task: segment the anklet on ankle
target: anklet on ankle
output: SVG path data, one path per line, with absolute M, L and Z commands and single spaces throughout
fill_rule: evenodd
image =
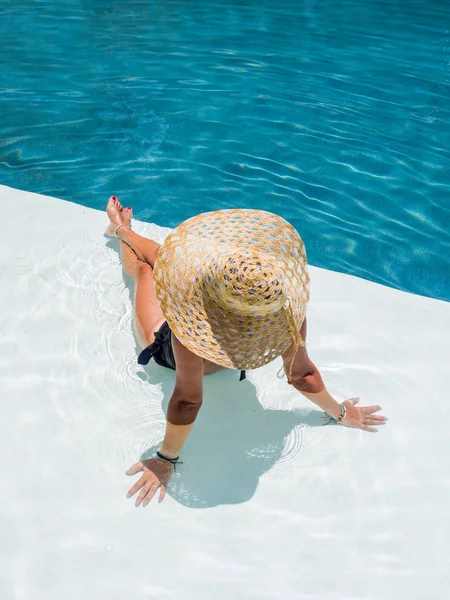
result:
M 114 231 L 114 235 L 117 239 L 118 238 L 117 233 L 118 229 L 121 227 L 125 227 L 129 228 L 127 226 L 123 224 L 119 224 L 115 229 Z

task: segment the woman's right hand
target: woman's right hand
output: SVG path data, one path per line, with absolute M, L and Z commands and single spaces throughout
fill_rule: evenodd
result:
M 140 479 L 132 486 L 127 495 L 127 498 L 130 498 L 140 491 L 134 506 L 138 506 L 142 503 L 145 507 L 152 499 L 159 488 L 159 495 L 158 502 L 162 502 L 165 496 L 167 485 L 174 471 L 174 466 L 170 463 L 155 457 L 151 459 L 141 461 L 133 465 L 125 474 L 132 475 L 142 472 Z

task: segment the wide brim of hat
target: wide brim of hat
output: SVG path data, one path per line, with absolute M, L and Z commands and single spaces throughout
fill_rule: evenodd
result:
M 243 209 L 236 209 L 203 213 L 184 222 L 168 235 L 159 251 L 154 269 L 155 291 L 163 313 L 172 331 L 184 346 L 199 356 L 224 367 L 239 369 L 254 369 L 270 362 L 287 350 L 293 341 L 291 325 L 286 308 L 258 316 L 249 316 L 227 310 L 210 299 L 204 292 L 199 274 L 206 261 L 213 260 L 216 253 L 231 253 L 235 249 L 244 249 L 270 255 L 275 259 L 285 274 L 284 288 L 289 301 L 289 310 L 299 330 L 303 322 L 309 297 L 309 279 L 303 242 L 294 228 L 286 221 L 277 215 L 263 211 Z

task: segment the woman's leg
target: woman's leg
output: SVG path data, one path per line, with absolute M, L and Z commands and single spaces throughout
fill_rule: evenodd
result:
M 136 339 L 141 347 L 145 348 L 155 341 L 154 333 L 158 331 L 166 319 L 163 314 L 156 296 L 153 277 L 153 269 L 151 265 L 152 256 L 148 255 L 149 261 L 140 260 L 137 254 L 127 242 L 121 240 L 120 247 L 120 253 L 124 271 L 132 277 L 135 283 L 133 325 Z M 119 209 L 116 200 L 112 203 L 108 202 L 107 212 L 111 220 L 111 224 L 106 233 L 112 235 L 116 226 L 122 223 L 128 228 L 131 224 L 132 212 L 131 208 Z M 223 367 L 205 360 L 204 375 L 215 372 Z M 146 243 L 152 244 L 158 248 L 161 246 L 141 236 L 136 236 Z M 148 244 L 147 251 L 156 258 L 157 251 Z M 121 227 L 119 231 L 132 231 Z M 142 249 L 141 242 L 138 244 Z
M 141 347 L 145 348 L 154 342 L 154 333 L 159 330 L 165 320 L 155 293 L 152 267 L 146 262 L 140 261 L 130 246 L 123 242 L 120 242 L 120 253 L 124 271 L 132 277 L 135 284 L 133 323 L 136 339 Z M 121 216 L 125 225 L 129 226 L 131 222 L 131 209 L 122 209 Z
M 139 259 L 147 263 L 153 267 L 160 247 L 158 243 L 139 235 L 132 231 L 129 224 L 125 223 L 123 218 L 125 210 L 131 212 L 131 208 L 123 209 L 118 199 L 114 196 L 109 198 L 106 210 L 111 222 L 105 233 L 112 236 L 118 225 L 124 224 L 126 227 L 120 227 L 117 231 L 117 237 L 119 238 L 131 247 Z

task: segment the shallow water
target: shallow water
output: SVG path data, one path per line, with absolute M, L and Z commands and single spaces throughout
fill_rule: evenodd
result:
M 433 0 L 304 1 L 284 0 L 277 2 L 215 0 L 194 2 L 94 1 L 37 2 L 20 0 L 0 4 L 0 177 L 3 184 L 59 197 L 100 209 L 113 192 L 135 208 L 136 217 L 171 227 L 199 211 L 240 206 L 276 211 L 293 223 L 304 238 L 310 263 L 363 277 L 421 294 L 450 299 L 449 257 L 450 183 L 450 3 Z
M 140 457 L 151 454 L 164 435 L 164 412 L 174 385 L 174 373 L 152 363 L 144 367 L 137 364 L 136 344 L 132 334 L 130 284 L 123 278 L 116 240 L 102 238 L 105 215 L 76 205 L 0 187 L 0 203 L 10 220 L 2 235 L 4 250 L 0 272 L 0 394 L 3 417 L 0 421 L 0 454 L 2 458 L 0 529 L 0 597 L 9 600 L 120 600 L 131 595 L 138 600 L 184 598 L 188 600 L 277 600 L 284 598 L 303 600 L 390 600 L 394 598 L 447 600 L 450 515 L 448 507 L 450 458 L 447 448 L 450 414 L 441 408 L 448 386 L 443 360 L 450 355 L 449 304 L 407 294 L 328 271 L 310 268 L 315 298 L 309 308 L 308 351 L 320 369 L 330 392 L 339 400 L 359 395 L 363 405 L 381 404 L 390 422 L 376 435 L 337 426 L 322 427 L 322 413 L 277 375 L 282 359 L 249 373 L 249 379 L 240 383 L 236 372 L 221 371 L 204 380 L 204 403 L 182 454 L 182 464 L 171 482 L 164 504 L 137 509 L 125 495 L 135 477 L 127 478 L 123 472 Z M 137 231 L 162 242 L 165 231 L 149 223 L 134 223 Z M 384 319 L 375 318 L 382 306 Z

